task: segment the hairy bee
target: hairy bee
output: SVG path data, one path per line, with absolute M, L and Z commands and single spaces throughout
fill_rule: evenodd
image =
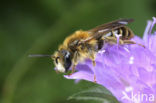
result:
M 56 70 L 63 73 L 68 71 L 71 66 L 72 70 L 72 74 L 75 70 L 75 66 L 80 62 L 88 58 L 92 60 L 94 66 L 96 65 L 95 60 L 96 53 L 106 44 L 104 43 L 115 44 L 117 43 L 117 37 L 114 35 L 121 35 L 119 39 L 119 44 L 123 45 L 126 44 L 136 44 L 135 42 L 130 40 L 130 39 L 134 37 L 134 34 L 131 29 L 126 26 L 128 23 L 133 22 L 133 19 L 118 19 L 120 20 L 113 21 L 106 24 L 101 25 L 96 27 L 92 29 L 87 31 L 79 30 L 75 32 L 71 35 L 66 38 L 65 39 L 62 45 L 59 46 L 58 51 L 57 51 L 51 56 L 54 61 L 55 67 L 56 65 Z M 141 45 L 140 43 L 139 45 Z
M 96 65 L 95 61 L 96 53 L 107 43 L 112 45 L 117 43 L 117 36 L 115 35 L 120 35 L 119 39 L 119 43 L 120 45 L 129 44 L 138 44 L 133 41 L 129 40 L 134 37 L 134 33 L 133 32 L 130 28 L 126 26 L 128 23 L 133 22 L 133 19 L 118 19 L 120 20 L 113 21 L 96 27 L 92 29 L 87 31 L 79 30 L 75 32 L 71 35 L 66 38 L 65 39 L 62 45 L 60 45 L 57 51 L 52 55 L 30 55 L 31 57 L 34 56 L 39 56 L 37 57 L 46 56 L 51 57 L 54 61 L 54 63 L 56 67 L 56 71 L 61 72 L 66 72 L 70 69 L 68 68 L 72 68 L 72 74 L 75 70 L 75 67 L 78 63 L 83 61 L 88 58 L 92 60 L 94 66 Z M 145 47 L 143 45 L 139 44 L 138 45 Z M 94 79 L 95 81 L 95 77 L 94 75 Z

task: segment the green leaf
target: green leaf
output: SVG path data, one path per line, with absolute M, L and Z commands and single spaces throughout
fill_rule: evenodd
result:
M 103 86 L 97 85 L 99 86 L 95 86 L 89 89 L 76 93 L 69 97 L 68 100 L 72 99 L 81 100 L 89 100 L 102 101 L 103 103 L 107 102 L 105 103 L 119 103 L 115 97 L 105 88 Z

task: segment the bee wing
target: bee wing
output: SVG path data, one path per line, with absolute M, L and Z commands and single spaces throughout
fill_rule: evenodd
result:
M 118 19 L 120 20 L 116 20 L 105 24 L 103 24 L 94 28 L 90 30 L 87 31 L 92 35 L 90 37 L 82 41 L 82 43 L 89 41 L 96 38 L 101 37 L 101 36 L 106 34 L 113 30 L 117 29 L 126 25 L 129 23 L 135 21 L 132 19 Z

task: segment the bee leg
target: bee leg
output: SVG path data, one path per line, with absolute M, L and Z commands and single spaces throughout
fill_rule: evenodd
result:
M 68 74 L 68 76 L 71 76 L 75 71 L 76 64 L 75 66 L 75 63 L 72 67 L 72 69 L 71 73 Z
M 70 72 L 69 76 L 73 74 L 75 72 L 75 68 L 77 64 L 77 59 L 78 53 L 77 50 L 74 54 L 74 58 L 72 68 L 71 74 Z
M 96 65 L 95 58 L 95 54 L 93 52 L 91 56 L 93 66 L 95 67 Z M 94 72 L 94 83 L 96 83 L 96 76 Z
M 119 44 L 123 45 L 126 44 L 139 44 L 137 45 L 141 46 L 145 48 L 145 46 L 143 45 L 130 40 L 123 40 L 119 39 Z M 113 37 L 105 37 L 104 40 L 105 41 L 109 43 L 110 44 L 116 44 L 117 43 L 117 39 Z
M 95 68 L 96 65 L 95 58 L 93 57 L 92 59 L 92 63 Z
M 114 37 L 105 37 L 103 40 L 107 43 L 111 44 L 112 45 L 117 44 L 117 39 Z M 119 40 L 119 44 L 124 44 L 124 43 L 120 38 Z
M 75 70 L 76 65 L 75 64 L 72 66 L 72 70 L 71 74 L 72 74 L 76 71 Z
M 95 65 L 96 67 L 96 63 L 95 60 L 92 61 L 94 67 Z
M 124 44 L 136 44 L 145 48 L 145 46 L 143 45 L 130 40 L 123 40 Z
M 91 53 L 90 58 L 92 61 L 93 66 L 96 66 L 95 57 L 95 53 Z
M 97 83 L 96 79 L 96 75 L 94 73 L 94 83 Z

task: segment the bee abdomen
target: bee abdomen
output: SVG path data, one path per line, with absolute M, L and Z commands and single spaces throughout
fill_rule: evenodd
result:
M 123 40 L 127 40 L 131 39 L 134 35 L 132 31 L 127 27 L 120 27 L 122 28 L 117 28 L 119 29 L 115 30 L 119 36 L 120 35 L 122 36 L 120 38 Z

